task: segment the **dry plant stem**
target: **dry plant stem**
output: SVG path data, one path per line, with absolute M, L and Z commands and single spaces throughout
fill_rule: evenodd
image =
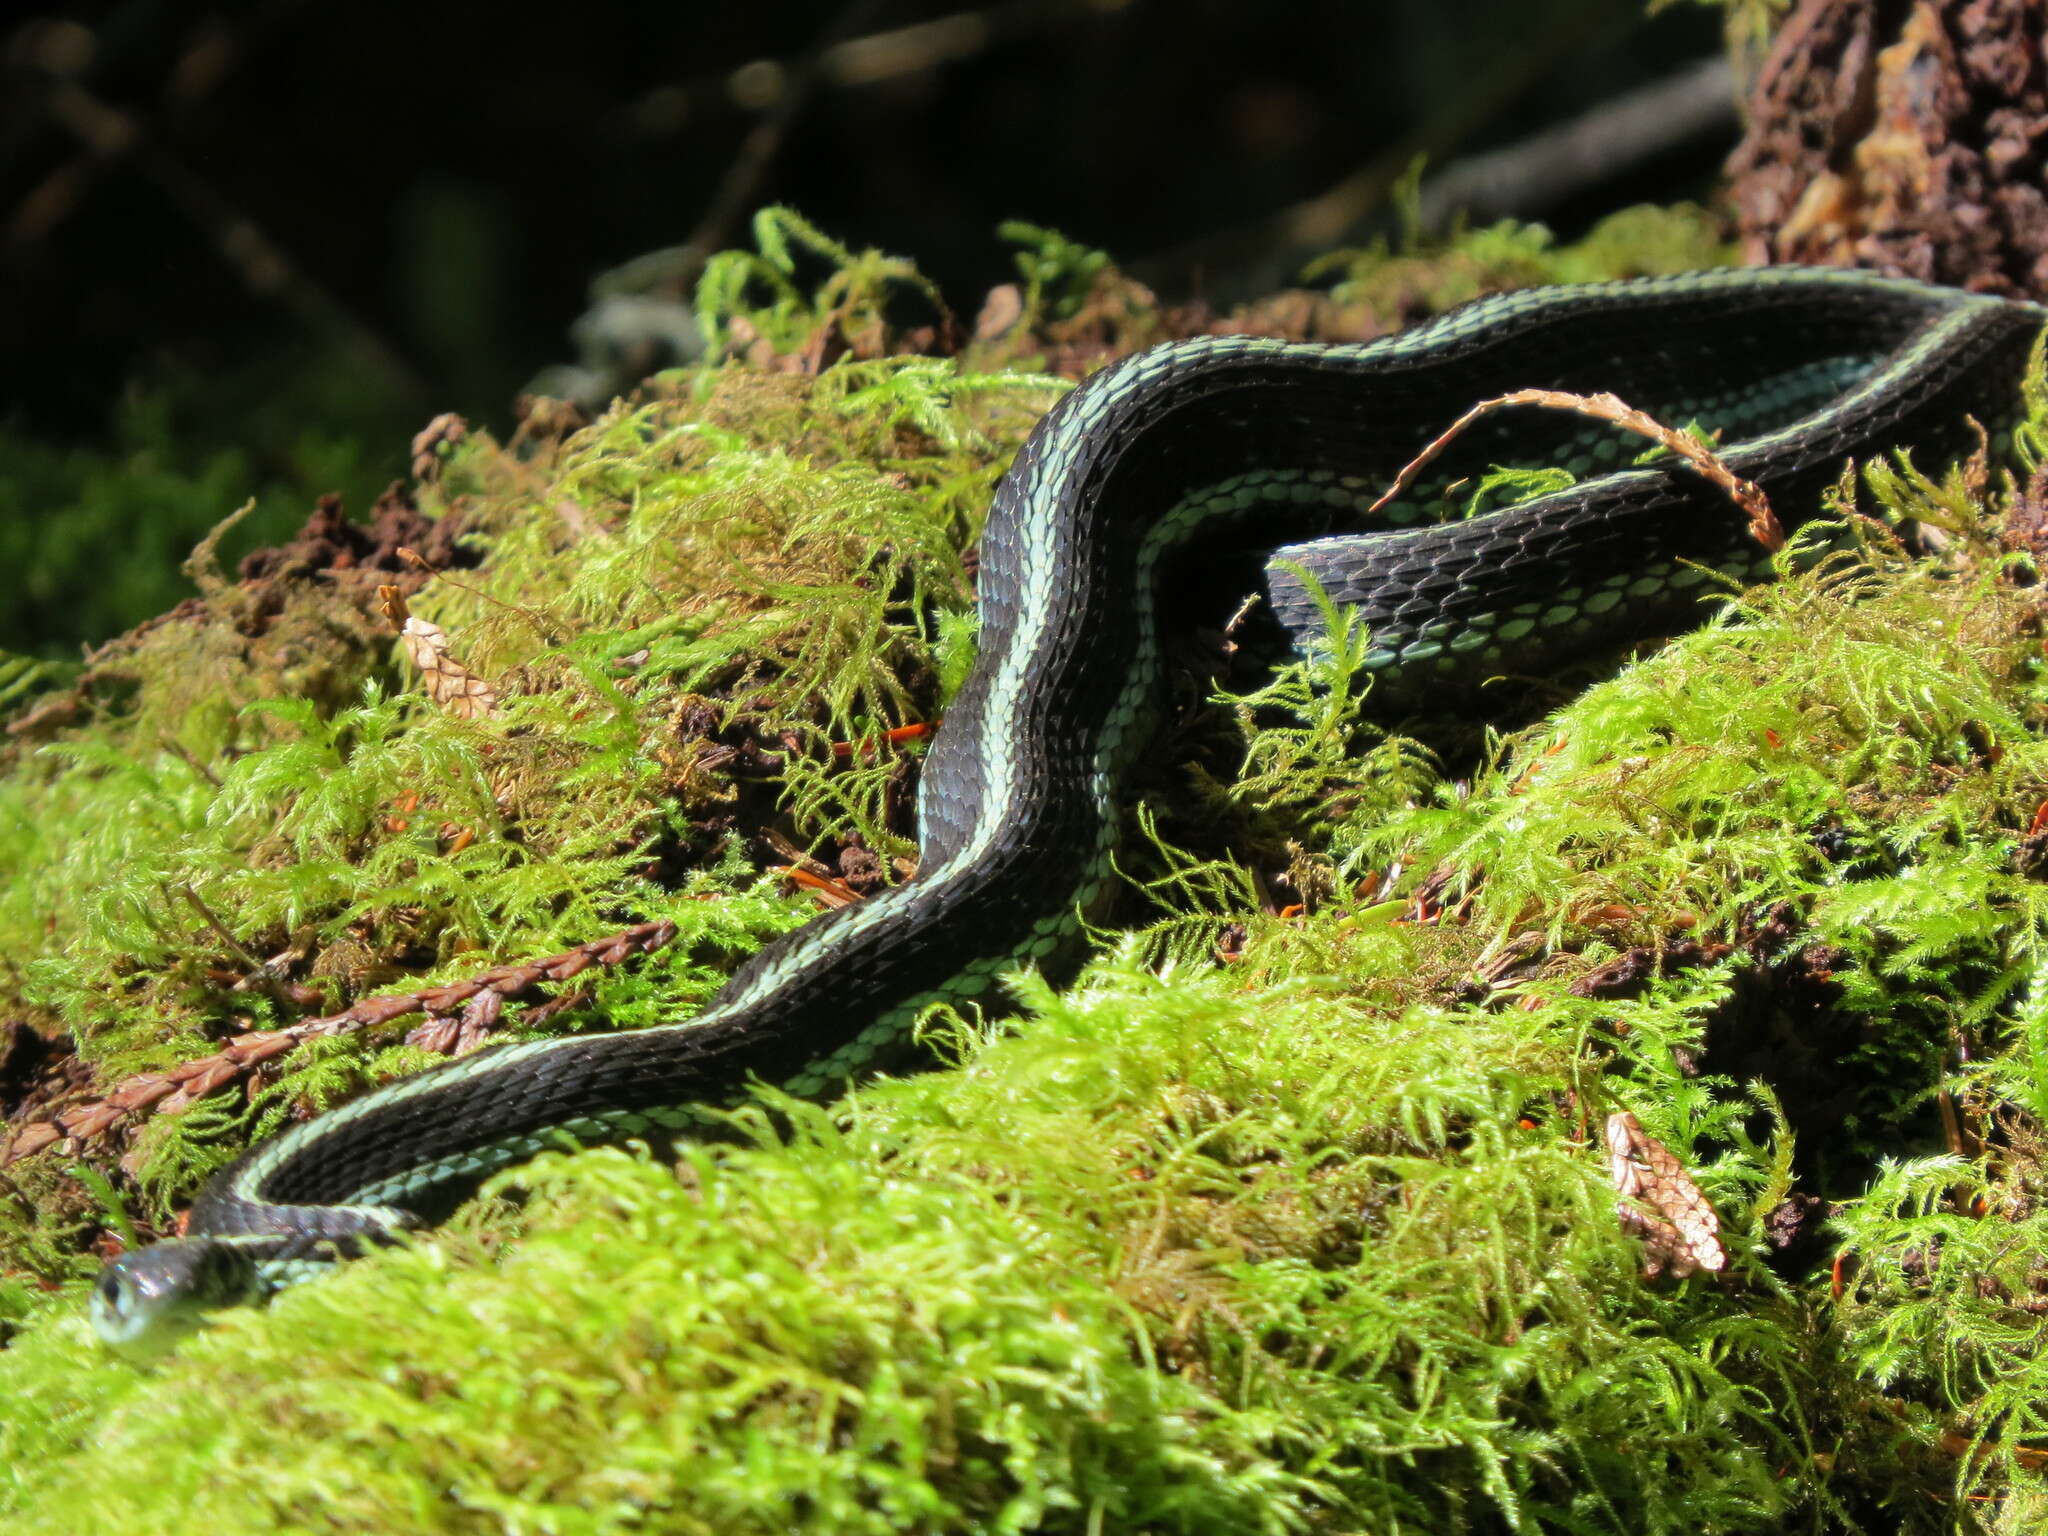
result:
M 804 56 L 790 69 L 777 100 L 759 117 L 728 164 L 724 176 L 683 246 L 700 267 L 703 257 L 729 243 L 731 228 L 747 205 L 758 200 L 758 188 L 823 78 L 823 60 L 831 47 L 869 32 L 888 8 L 879 0 L 849 0 L 830 20 Z
M 1325 189 L 1274 214 L 1206 234 L 1130 267 L 1134 277 L 1157 282 L 1188 272 L 1251 269 L 1274 262 L 1273 252 L 1317 253 L 1347 242 L 1364 227 L 1363 221 L 1388 204 L 1390 191 L 1420 154 L 1432 163 L 1446 162 L 1476 132 L 1540 87 L 1552 69 L 1588 36 L 1610 24 L 1613 11 L 1601 0 L 1572 0 L 1545 13 L 1545 24 L 1517 39 L 1515 45 L 1494 49 L 1484 67 L 1462 87 L 1437 101 L 1416 129 Z
M 178 891 L 195 910 L 210 930 L 217 936 L 232 955 L 243 963 L 252 977 L 275 979 L 267 967 L 236 939 L 232 933 L 188 882 L 177 887 Z
M 162 747 L 176 756 L 218 792 L 222 787 L 222 781 L 212 769 L 195 755 L 181 742 L 167 732 L 159 732 L 157 739 Z
M 1784 546 L 1784 534 L 1760 487 L 1733 474 L 1722 460 L 1688 434 L 1671 429 L 1608 392 L 1585 395 L 1528 388 L 1485 400 L 1468 410 L 1402 468 L 1389 488 L 1367 511 L 1377 512 L 1409 488 L 1418 474 L 1473 422 L 1498 409 L 1516 405 L 1540 405 L 1606 421 L 1649 439 L 1686 460 L 1703 476 L 1722 489 L 1749 517 L 1749 533 L 1763 548 L 1775 552 Z
M 427 560 L 412 548 L 401 545 L 395 547 L 395 553 L 404 561 L 434 578 L 441 580 L 486 602 L 523 618 L 533 627 L 547 645 L 560 644 L 560 634 L 541 615 L 523 605 L 507 602 L 474 585 L 456 578 Z
M 180 1064 L 164 1072 L 139 1074 L 124 1081 L 103 1098 L 62 1111 L 52 1120 L 29 1125 L 17 1133 L 0 1158 L 0 1168 L 68 1137 L 87 1139 L 103 1134 L 128 1114 L 153 1107 L 162 1112 L 178 1111 L 308 1040 L 378 1025 L 415 1013 L 427 1013 L 428 1021 L 407 1040 L 452 1055 L 472 1049 L 497 1021 L 505 1002 L 526 994 L 544 982 L 567 982 L 594 965 L 615 966 L 633 955 L 651 953 L 674 939 L 676 926 L 666 919 L 634 926 L 544 959 L 496 967 L 464 980 L 417 991 L 365 999 L 340 1012 L 274 1030 L 251 1032 L 230 1041 L 216 1054 Z M 460 1008 L 458 1020 L 447 1017 Z

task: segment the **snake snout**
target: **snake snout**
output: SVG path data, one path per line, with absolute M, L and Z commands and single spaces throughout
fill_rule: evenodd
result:
M 95 1281 L 88 1304 L 91 1324 L 103 1343 L 120 1350 L 157 1351 L 197 1325 L 207 1312 L 246 1298 L 256 1286 L 254 1262 L 227 1243 L 205 1238 L 184 1238 L 127 1253 L 107 1263 Z

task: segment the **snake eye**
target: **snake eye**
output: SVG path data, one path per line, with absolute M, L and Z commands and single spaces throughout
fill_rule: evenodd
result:
M 135 1284 L 124 1263 L 118 1260 L 103 1269 L 94 1284 L 88 1301 L 88 1312 L 95 1331 L 109 1344 L 123 1345 L 135 1338 L 142 1323 Z
M 174 1239 L 122 1255 L 108 1264 L 91 1289 L 88 1306 L 93 1326 L 103 1341 L 118 1349 L 140 1353 L 158 1351 L 200 1323 L 208 1310 L 249 1298 L 257 1288 L 254 1261 L 232 1245 L 208 1239 Z

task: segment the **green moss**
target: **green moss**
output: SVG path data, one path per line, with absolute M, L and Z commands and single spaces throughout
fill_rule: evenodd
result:
M 1561 245 L 1544 225 L 1505 220 L 1477 231 L 1461 229 L 1442 241 L 1421 238 L 1416 212 L 1420 164 L 1395 192 L 1396 207 L 1402 214 L 1402 232 L 1392 241 L 1382 238 L 1366 248 L 1332 251 L 1309 265 L 1306 278 L 1331 284 L 1338 305 L 1363 304 L 1381 315 L 1427 314 L 1499 290 L 1545 284 L 1676 273 L 1731 264 L 1736 257 L 1714 214 L 1692 205 L 1630 207 L 1605 217 L 1579 241 Z
M 944 359 L 888 359 L 805 381 L 716 368 L 676 378 L 569 439 L 542 468 L 476 438 L 455 453 L 430 500 L 458 504 L 489 560 L 478 576 L 436 586 L 414 603 L 505 696 L 490 722 L 458 721 L 428 706 L 363 613 L 312 582 L 286 586 L 272 624 L 254 625 L 252 596 L 208 573 L 204 610 L 128 642 L 119 680 L 87 698 L 94 722 L 18 758 L 0 784 L 0 946 L 21 1004 L 66 1026 L 105 1082 L 207 1054 L 224 1017 L 248 1028 L 278 1021 L 251 962 L 267 959 L 329 1009 L 399 980 L 416 987 L 498 961 L 549 953 L 623 924 L 672 916 L 693 970 L 673 988 L 652 979 L 623 1011 L 646 1021 L 702 998 L 734 957 L 814 910 L 769 891 L 726 831 L 746 784 L 707 764 L 725 740 L 765 740 L 783 757 L 797 842 L 856 832 L 879 851 L 906 853 L 904 759 L 893 749 L 843 773 L 828 746 L 926 716 L 938 702 L 937 619 L 969 603 L 959 552 L 968 518 L 1057 381 L 962 374 Z M 158 1212 L 255 1135 L 419 1057 L 355 1037 L 301 1051 L 249 1104 L 152 1126 L 139 1167 Z M 656 880 L 668 857 L 705 867 L 697 881 Z M 292 638 L 325 629 L 325 647 Z
M 232 1528 L 690 1530 L 1289 1529 L 1339 1513 L 1356 1528 L 1448 1530 L 1469 1519 L 1625 1508 L 1718 1514 L 1723 1528 L 1761 1520 L 1787 1503 L 1767 1459 L 1799 1454 L 1801 1429 L 1772 1408 L 1805 1384 L 1798 1308 L 1787 1297 L 1653 1291 L 1640 1285 L 1599 1176 L 1564 1124 L 1520 1130 L 1517 1116 L 1577 1075 L 1568 1038 L 1522 1016 L 1389 1014 L 1317 985 L 1271 993 L 1248 1030 L 1241 989 L 1226 976 L 1160 978 L 1113 960 L 1065 999 L 1034 990 L 1031 1025 L 952 1073 L 866 1092 L 848 1129 L 799 1104 L 788 1144 L 689 1159 L 683 1179 L 617 1151 L 544 1162 L 521 1177 L 539 1195 L 523 1241 L 490 1260 L 465 1241 L 380 1257 L 228 1323 L 152 1378 L 97 1360 L 72 1319 L 8 1363 L 19 1371 L 117 1381 L 91 1456 L 50 1463 L 8 1443 L 26 1531 L 146 1528 L 178 1511 Z M 1630 1446 L 1667 1446 L 1678 1487 L 1651 1496 L 1649 1463 Z
M 274 406 L 281 389 L 277 377 L 240 379 L 258 400 L 227 398 L 234 391 L 185 377 L 159 378 L 128 389 L 111 412 L 106 449 L 54 446 L 12 423 L 0 422 L 0 566 L 9 572 L 7 603 L 0 610 L 0 647 L 35 648 L 50 656 L 74 654 L 143 616 L 170 606 L 183 595 L 177 563 L 224 509 L 250 495 L 260 495 L 264 510 L 236 552 L 265 535 L 280 538 L 320 491 L 342 489 L 365 503 L 389 469 L 366 460 L 354 436 L 370 424 L 394 433 L 401 422 L 386 405 L 342 398 L 345 380 L 359 380 L 365 371 L 336 358 L 301 359 L 293 398 L 300 413 L 324 407 L 333 413 L 320 425 L 286 419 Z M 199 451 L 188 439 L 229 419 L 243 432 L 236 447 Z
M 1026 979 L 1015 1032 L 935 1025 L 945 1069 L 818 1106 L 746 1110 L 739 1145 L 687 1150 L 680 1170 L 616 1149 L 541 1160 L 442 1231 L 214 1326 L 149 1370 L 108 1358 L 89 1340 L 77 1294 L 106 1196 L 50 1155 L 10 1170 L 0 1214 L 0 1525 L 9 1531 L 304 1530 L 2018 1531 L 2048 1495 L 2037 1459 L 2040 1125 L 2048 1104 L 2035 808 L 2048 790 L 2036 605 L 1976 509 L 1990 483 L 1875 466 L 1843 550 L 1787 562 L 1786 579 L 1460 765 L 1375 724 L 1356 630 L 1225 706 L 1246 754 L 1232 783 L 1198 777 L 1134 811 L 1135 927 L 1062 996 Z M 81 682 L 81 719 L 0 762 L 0 1002 L 73 1036 L 99 1082 L 210 1052 L 223 1031 L 282 1017 L 249 962 L 337 1007 L 666 916 L 678 942 L 596 979 L 588 1008 L 531 1028 L 653 1024 L 697 1007 L 742 952 L 810 915 L 763 873 L 764 840 L 902 849 L 907 763 L 827 749 L 934 715 L 973 648 L 965 549 L 997 476 L 1057 384 L 1039 375 L 859 352 L 817 378 L 735 363 L 664 377 L 581 432 L 517 455 L 476 437 L 447 456 L 429 506 L 460 509 L 487 559 L 413 600 L 502 701 L 478 723 L 436 712 L 360 610 L 309 583 L 284 594 L 288 636 L 249 635 L 250 595 L 216 582 L 177 631 L 131 642 L 119 684 Z M 128 1152 L 146 1226 L 267 1127 L 427 1059 L 387 1032 L 292 1053 L 283 1072 L 149 1125 Z M 899 268 L 778 228 L 707 311 L 786 351 L 828 326 L 882 326 Z M 1595 1128 L 1624 1107 L 1686 1164 L 1722 1218 L 1728 1276 L 1651 1284 L 1617 1219 Z M 1743 1018 L 1793 1034 L 1846 1020 L 1829 1131 L 1802 1141 L 1814 1096 L 1716 1053 Z M 1097 254 L 1025 230 L 1028 298 L 1049 324 L 1123 281 Z M 1817 1189 L 1843 1201 L 1844 1282 L 1771 1257 L 1788 1196 Z M 1386 302 L 1454 294 L 1535 236 L 1473 235 Z M 1989 1151 L 1930 1162 L 1933 1097 L 1945 1088 Z M 1883 524 L 1905 516 L 1948 530 L 1945 566 L 1908 559 Z M 1243 863 L 1173 847 L 1199 814 L 1237 829 Z M 838 288 L 804 289 L 791 241 L 838 265 Z M 1582 247 L 1587 264 L 1662 261 L 1645 236 L 1623 256 Z M 1279 878 L 1310 901 L 1284 917 L 1263 894 Z

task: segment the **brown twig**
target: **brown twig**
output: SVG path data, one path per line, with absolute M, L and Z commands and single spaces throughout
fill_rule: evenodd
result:
M 244 965 L 250 978 L 279 1000 L 283 1001 L 275 971 L 251 953 L 232 933 L 191 884 L 185 883 L 176 888 L 232 955 Z
M 744 209 L 758 200 L 758 190 L 787 137 L 823 79 L 823 60 L 827 50 L 868 30 L 874 18 L 884 10 L 884 0 L 848 0 L 817 37 L 809 51 L 780 76 L 777 93 L 728 160 L 720 182 L 682 247 L 696 256 L 700 270 L 703 257 L 729 243 L 733 227 Z
M 1480 68 L 1455 91 L 1441 93 L 1411 132 L 1373 155 L 1367 162 L 1315 195 L 1252 221 L 1210 231 L 1190 241 L 1127 264 L 1130 274 L 1156 286 L 1180 286 L 1188 273 L 1229 273 L 1249 291 L 1281 285 L 1306 254 L 1323 252 L 1358 237 L 1370 216 L 1385 207 L 1390 192 L 1418 159 L 1445 161 L 1476 133 L 1504 117 L 1522 100 L 1541 89 L 1560 61 L 1613 19 L 1615 8 L 1608 0 L 1572 0 L 1566 5 L 1543 10 L 1540 27 L 1530 23 L 1512 43 L 1489 50 Z M 1502 5 L 1493 11 L 1504 18 L 1514 10 Z
M 222 781 L 209 767 L 181 742 L 167 732 L 160 732 L 159 739 L 161 745 L 183 761 L 217 791 L 222 787 Z
M 1450 231 L 1461 217 L 1477 227 L 1505 217 L 1530 218 L 1678 146 L 1737 125 L 1737 94 L 1728 60 L 1717 55 L 1688 64 L 1675 72 L 1596 103 L 1579 116 L 1508 145 L 1450 163 L 1423 181 L 1416 210 L 1419 230 L 1434 237 Z
M 1749 532 L 1763 547 L 1774 552 L 1784 547 L 1784 533 L 1760 487 L 1735 475 L 1720 458 L 1690 435 L 1668 427 L 1607 391 L 1588 395 L 1541 389 L 1526 389 L 1481 401 L 1466 412 L 1403 467 L 1387 490 L 1367 510 L 1376 513 L 1408 489 L 1419 473 L 1474 421 L 1503 407 L 1536 404 L 1604 420 L 1652 440 L 1688 462 L 1697 472 L 1719 487 L 1749 516 Z
M 522 997 L 545 982 L 566 982 L 594 966 L 615 966 L 633 955 L 651 953 L 674 940 L 675 923 L 662 920 L 637 925 L 540 960 L 498 966 L 462 981 L 359 1001 L 343 1011 L 274 1030 L 250 1032 L 227 1043 L 213 1055 L 126 1079 L 100 1099 L 62 1111 L 50 1120 L 31 1124 L 17 1132 L 0 1157 L 0 1168 L 67 1138 L 90 1139 L 104 1134 L 126 1116 L 150 1108 L 173 1113 L 237 1080 L 307 1040 L 377 1026 L 414 1013 L 426 1013 L 427 1019 L 406 1041 L 445 1054 L 461 1054 L 474 1048 L 498 1021 L 505 1002 Z M 529 1022 L 567 1006 L 559 1000 L 544 1000 L 525 1015 Z
M 501 599 L 475 585 L 462 580 L 429 561 L 409 546 L 397 545 L 394 551 L 399 558 L 424 573 L 525 619 L 536 631 L 545 643 L 552 646 L 560 643 L 560 630 L 548 622 L 544 616 L 530 608 Z

